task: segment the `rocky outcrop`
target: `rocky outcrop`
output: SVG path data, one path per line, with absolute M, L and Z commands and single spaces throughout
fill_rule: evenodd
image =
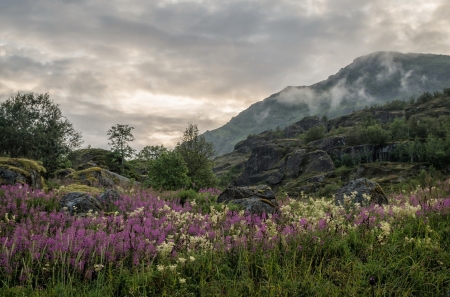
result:
M 77 150 L 71 153 L 69 157 L 75 170 L 84 170 L 93 167 L 98 167 L 112 171 L 119 171 L 120 162 L 114 154 L 113 152 L 107 150 L 96 148 L 90 148 L 84 149 Z
M 282 176 L 279 170 L 283 164 L 279 162 L 284 157 L 284 152 L 277 145 L 270 144 L 253 149 L 252 153 L 246 164 L 245 169 L 235 182 L 235 185 L 242 186 L 256 184 L 270 180 L 272 184 L 280 183 Z
M 98 200 L 101 205 L 107 210 L 110 210 L 114 204 L 114 202 L 115 202 L 121 199 L 121 195 L 120 192 L 115 189 L 107 189 L 107 190 L 98 196 Z
M 217 202 L 222 203 L 232 203 L 240 206 L 251 213 L 259 214 L 264 213 L 274 213 L 277 208 L 276 204 L 275 195 L 271 188 L 267 186 L 263 185 L 251 187 L 229 187 L 224 190 L 218 197 Z
M 288 138 L 294 137 L 299 134 L 305 132 L 314 127 L 325 124 L 322 120 L 315 116 L 311 117 L 306 117 L 299 121 L 293 124 L 286 127 L 284 131 L 285 137 Z
M 304 174 L 317 173 L 323 173 L 331 171 L 335 169 L 334 163 L 330 157 L 325 151 L 317 150 L 306 155 L 308 161 L 306 165 L 305 164 Z
M 76 171 L 68 175 L 64 180 L 69 183 L 78 183 L 83 184 L 89 186 L 93 186 L 107 188 L 113 188 L 118 186 L 122 187 L 126 187 L 132 185 L 139 185 L 139 183 L 133 181 L 116 173 L 110 171 L 99 167 L 93 167 L 80 171 Z
M 386 195 L 383 191 L 379 184 L 375 182 L 365 178 L 360 178 L 351 181 L 346 185 L 337 191 L 335 198 L 336 203 L 341 205 L 345 205 L 344 197 L 350 197 L 352 203 L 359 203 L 364 206 L 374 203 L 380 205 L 384 204 L 388 204 L 388 199 Z M 364 199 L 366 195 L 367 199 Z
M 23 184 L 27 184 L 36 189 L 45 189 L 45 183 L 43 175 L 46 171 L 44 167 L 36 161 L 25 159 L 18 158 L 14 158 L 0 157 L 0 185 L 2 184 L 13 185 L 19 183 Z
M 60 201 L 60 207 L 62 211 L 67 211 L 71 214 L 85 214 L 89 212 L 96 213 L 94 212 L 99 212 L 103 209 L 100 204 L 96 198 L 87 193 L 79 192 L 71 192 L 63 196 Z
M 302 170 L 306 154 L 306 149 L 299 149 L 290 154 L 286 157 L 286 162 L 284 168 L 284 172 L 285 178 L 297 178 L 302 172 Z

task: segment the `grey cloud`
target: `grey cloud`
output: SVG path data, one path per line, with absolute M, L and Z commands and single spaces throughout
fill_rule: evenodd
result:
M 287 0 L 175 1 L 150 1 L 138 0 L 122 2 L 99 0 L 2 0 L 0 6 L 0 100 L 17 91 L 49 92 L 82 133 L 89 144 L 106 147 L 105 130 L 119 122 L 136 126 L 135 133 L 139 135 L 139 145 L 159 143 L 164 141 L 173 146 L 188 122 L 198 122 L 200 130 L 213 129 L 227 122 L 232 115 L 231 110 L 238 112 L 252 104 L 290 85 L 310 85 L 326 78 L 351 62 L 355 57 L 379 50 L 449 53 L 449 4 L 443 0 L 431 1 L 438 5 L 427 20 L 413 26 L 403 19 L 408 12 L 401 12 L 401 4 L 409 2 L 396 0 L 394 4 L 387 0 L 366 2 L 357 0 L 291 1 Z M 127 105 L 124 95 L 140 92 L 155 96 L 190 97 L 201 103 L 191 111 L 152 109 L 125 113 L 122 107 Z M 309 94 L 307 89 L 286 91 L 282 100 L 290 104 L 302 97 L 313 110 L 318 94 Z M 338 102 L 349 92 L 341 84 L 330 90 L 328 95 Z M 364 89 L 352 90 L 370 101 Z M 404 86 L 408 87 L 408 73 L 402 73 Z M 414 0 L 411 5 L 420 6 L 420 2 Z M 387 76 L 391 65 L 386 61 Z

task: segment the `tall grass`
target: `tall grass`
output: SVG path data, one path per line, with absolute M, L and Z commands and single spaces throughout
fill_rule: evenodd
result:
M 181 207 L 180 199 L 162 199 L 152 193 L 142 191 L 123 196 L 114 206 L 116 213 L 90 213 L 85 216 L 72 216 L 58 209 L 59 193 L 35 191 L 25 186 L 1 186 L 0 191 L 0 296 L 425 296 L 450 296 L 450 208 L 449 183 L 445 182 L 434 187 L 391 196 L 389 206 L 370 205 L 366 207 L 349 203 L 342 206 L 335 206 L 332 199 L 304 199 L 298 201 L 287 198 L 279 201 L 280 210 L 277 214 L 260 217 L 215 204 L 217 192 L 213 190 L 204 190 L 199 193 L 181 193 L 185 198 Z

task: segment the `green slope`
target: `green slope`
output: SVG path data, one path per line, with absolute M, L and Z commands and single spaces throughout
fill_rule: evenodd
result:
M 369 55 L 360 57 L 334 75 L 323 81 L 310 86 L 296 87 L 288 87 L 278 93 L 252 105 L 220 128 L 204 133 L 206 140 L 214 143 L 219 155 L 232 151 L 235 144 L 244 139 L 250 134 L 255 134 L 269 129 L 282 128 L 309 115 L 326 115 L 331 119 L 371 105 L 384 103 L 395 99 L 400 100 L 407 100 L 412 97 L 416 97 L 426 91 L 430 92 L 439 91 L 450 86 L 450 56 L 426 54 L 405 54 L 394 52 L 377 52 Z

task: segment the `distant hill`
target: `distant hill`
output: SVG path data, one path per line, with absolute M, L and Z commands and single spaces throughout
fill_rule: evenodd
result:
M 217 129 L 204 133 L 206 140 L 213 143 L 219 155 L 233 151 L 234 144 L 246 138 L 250 134 L 256 134 L 270 129 L 283 128 L 307 116 L 317 115 L 321 118 L 324 114 L 330 119 L 376 104 L 381 104 L 393 100 L 407 100 L 412 97 L 416 97 L 425 92 L 435 92 L 450 87 L 450 56 L 427 54 L 404 54 L 396 52 L 376 52 L 356 59 L 350 64 L 325 80 L 310 86 L 288 87 L 277 93 L 261 101 L 254 104 L 234 117 L 225 125 Z

